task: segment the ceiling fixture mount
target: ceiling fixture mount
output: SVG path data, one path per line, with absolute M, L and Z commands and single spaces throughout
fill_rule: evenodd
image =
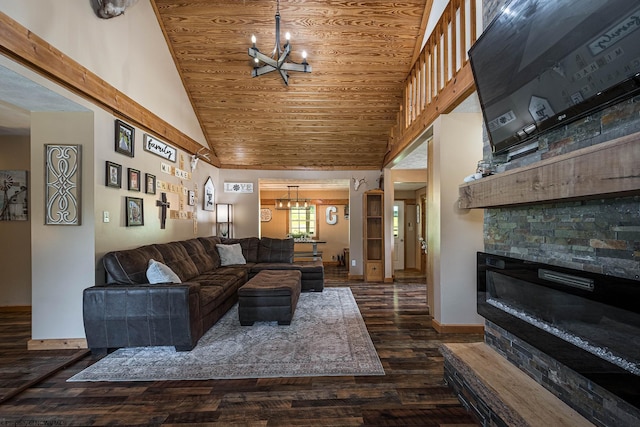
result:
M 288 31 L 285 36 L 286 40 L 284 47 L 281 47 L 280 40 L 280 23 L 279 0 L 277 0 L 277 8 L 275 16 L 275 47 L 270 57 L 260 52 L 256 46 L 256 35 L 251 35 L 252 46 L 248 50 L 248 55 L 254 59 L 254 67 L 252 71 L 252 78 L 275 71 L 279 72 L 285 84 L 288 85 L 288 71 L 293 71 L 309 73 L 312 71 L 311 65 L 308 64 L 306 58 L 307 56 L 306 51 L 302 51 L 303 63 L 294 63 L 289 56 L 291 51 L 290 36 Z
M 309 199 L 300 199 L 298 194 L 299 186 L 295 185 L 288 185 L 288 192 L 286 197 L 283 197 L 276 200 L 276 209 L 281 210 L 290 210 L 291 208 L 306 209 L 310 209 Z M 291 194 L 293 188 L 295 191 L 295 198 L 291 198 Z

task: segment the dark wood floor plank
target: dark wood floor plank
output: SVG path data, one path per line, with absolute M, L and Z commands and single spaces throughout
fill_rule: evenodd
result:
M 23 391 L 0 406 L 0 424 L 47 425 L 147 425 L 184 426 L 188 425 L 257 426 L 396 426 L 475 426 L 474 421 L 443 381 L 443 358 L 438 349 L 439 344 L 445 342 L 474 342 L 483 340 L 481 335 L 438 334 L 432 327 L 426 299 L 424 277 L 415 273 L 395 276 L 400 279 L 395 284 L 373 284 L 346 281 L 346 269 L 327 268 L 327 286 L 350 286 L 385 370 L 385 376 L 358 376 L 189 381 L 67 383 L 68 378 L 95 362 L 92 356 L 88 356 Z M 69 359 L 74 352 L 55 351 L 39 352 L 26 350 L 26 342 L 30 337 L 30 313 L 7 313 L 0 311 L 0 394 L 34 378 L 34 371 L 40 373 Z

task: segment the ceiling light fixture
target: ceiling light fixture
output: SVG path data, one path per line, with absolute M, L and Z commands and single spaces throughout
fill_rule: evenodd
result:
M 281 210 L 289 210 L 293 207 L 300 209 L 310 209 L 309 199 L 300 199 L 298 194 L 299 186 L 295 185 L 288 186 L 288 192 L 286 197 L 283 197 L 276 200 L 276 209 Z M 291 193 L 292 189 L 295 189 L 295 198 L 291 198 Z
M 275 16 L 275 47 L 270 57 L 260 52 L 256 46 L 256 36 L 252 34 L 252 47 L 248 49 L 248 55 L 254 59 L 254 67 L 252 71 L 252 78 L 275 71 L 279 72 L 285 84 L 288 85 L 288 80 L 289 76 L 287 71 L 293 71 L 309 73 L 313 70 L 306 60 L 307 56 L 306 51 L 302 52 L 303 63 L 295 63 L 288 57 L 291 51 L 290 38 L 290 32 L 285 33 L 286 41 L 283 49 L 280 44 L 280 23 L 279 0 L 277 2 L 277 10 Z

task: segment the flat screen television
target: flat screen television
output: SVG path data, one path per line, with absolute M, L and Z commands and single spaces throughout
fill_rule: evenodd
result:
M 492 22 L 469 51 L 470 61 L 489 137 L 494 153 L 501 153 L 536 137 L 542 132 L 575 120 L 640 93 L 640 2 L 635 0 L 511 0 Z

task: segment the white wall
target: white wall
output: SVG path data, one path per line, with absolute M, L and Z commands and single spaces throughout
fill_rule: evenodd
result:
M 433 124 L 434 131 L 429 154 L 432 158 L 430 162 L 428 194 L 428 226 L 429 260 L 428 282 L 431 294 L 429 300 L 434 318 L 440 325 L 483 325 L 483 319 L 476 313 L 476 252 L 483 250 L 483 210 L 462 210 L 457 207 L 459 185 L 463 182 L 464 177 L 475 171 L 478 162 L 482 157 L 482 116 L 478 113 L 453 113 L 440 116 Z
M 33 112 L 31 116 L 31 203 L 32 319 L 32 339 L 39 339 L 70 337 L 85 337 L 82 318 L 82 289 L 93 284 L 94 241 L 93 194 L 91 190 L 94 184 L 93 145 L 93 113 L 87 112 L 67 113 L 63 112 L 47 113 Z M 44 144 L 78 144 L 82 146 L 82 224 L 78 226 L 45 225 L 44 162 Z
M 33 0 L 0 0 L 0 11 L 4 13 L 107 82 L 201 144 L 206 145 L 203 134 L 182 83 L 149 0 L 140 0 L 135 6 L 128 8 L 124 15 L 107 20 L 98 18 L 92 9 L 90 0 L 57 0 L 53 1 Z

